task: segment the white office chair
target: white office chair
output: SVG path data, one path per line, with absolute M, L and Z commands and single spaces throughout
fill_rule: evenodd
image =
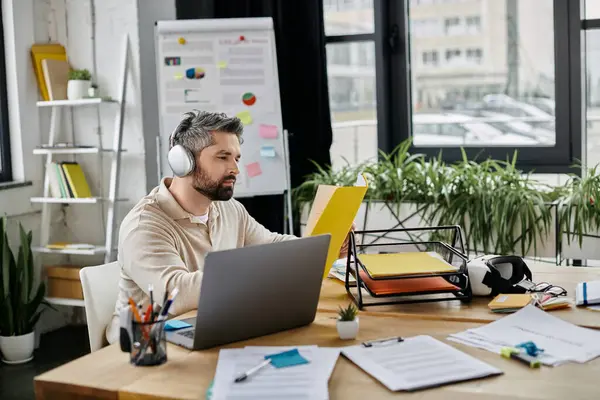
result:
M 80 278 L 83 291 L 87 323 L 91 352 L 101 349 L 106 342 L 105 337 L 105 329 L 110 322 L 113 314 L 118 295 L 118 285 L 120 274 L 119 266 L 117 262 L 113 262 L 108 264 L 82 268 L 80 271 Z

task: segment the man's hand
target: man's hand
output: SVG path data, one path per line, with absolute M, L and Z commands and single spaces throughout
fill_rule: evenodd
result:
M 339 257 L 340 258 L 346 258 L 348 254 L 349 248 L 349 241 L 350 233 L 351 232 L 349 232 L 344 241 L 340 250 Z M 353 223 L 350 231 L 354 231 L 356 227 L 354 223 Z

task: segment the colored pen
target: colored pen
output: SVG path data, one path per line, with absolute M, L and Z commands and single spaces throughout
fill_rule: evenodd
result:
M 153 289 L 153 285 L 151 284 L 149 284 L 149 289 L 148 287 L 150 299 L 151 313 L 151 320 L 154 321 L 154 311 L 153 304 L 154 306 Z
M 501 350 L 501 355 L 506 358 L 514 359 L 523 363 L 527 365 L 531 368 L 538 368 L 541 366 L 541 362 L 537 359 L 526 354 L 522 354 L 521 350 L 511 347 L 503 347 Z
M 141 317 L 139 313 L 137 305 L 135 303 L 131 297 L 129 299 L 129 303 L 131 307 L 133 315 L 137 322 L 141 323 L 142 321 Z
M 265 366 L 269 364 L 271 360 L 269 359 L 264 360 L 264 361 L 235 378 L 234 382 L 239 383 L 237 382 L 241 382 L 245 380 L 250 376 Z

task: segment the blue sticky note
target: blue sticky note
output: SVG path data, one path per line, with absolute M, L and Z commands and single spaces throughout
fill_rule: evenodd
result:
M 273 366 L 277 368 L 287 367 L 309 363 L 309 361 L 302 356 L 297 349 L 291 350 L 275 354 L 265 356 L 265 359 L 270 359 Z
M 186 328 L 193 326 L 192 325 L 188 323 L 181 320 L 170 320 L 165 323 L 165 328 L 163 328 L 167 331 L 171 331 Z
M 269 158 L 273 158 L 276 156 L 276 152 L 274 146 L 270 146 L 264 145 L 266 146 L 261 146 L 260 151 L 261 158 L 262 157 Z

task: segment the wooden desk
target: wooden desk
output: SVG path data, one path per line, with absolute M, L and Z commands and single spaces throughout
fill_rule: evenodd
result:
M 504 316 L 503 314 L 492 313 L 486 305 L 492 300 L 489 298 L 475 297 L 470 304 L 464 304 L 457 300 L 432 303 L 424 303 L 377 306 L 366 306 L 361 313 L 365 314 L 451 321 L 485 323 L 491 322 Z M 570 298 L 575 299 L 575 287 L 580 281 L 600 280 L 600 268 L 588 267 L 566 267 L 537 263 L 539 264 L 528 264 L 532 272 L 534 283 L 545 282 L 564 287 L 567 291 Z M 322 285 L 321 297 L 318 307 L 319 311 L 336 312 L 340 305 L 346 304 L 352 300 L 347 293 L 342 282 L 327 278 Z M 571 323 L 590 328 L 600 329 L 600 313 L 581 307 L 574 307 L 567 309 L 550 311 L 552 315 L 563 319 Z
M 360 321 L 360 329 L 357 341 L 342 341 L 337 338 L 334 320 L 331 313 L 319 313 L 314 323 L 309 326 L 230 345 L 225 347 L 242 347 L 248 345 L 299 345 L 314 344 L 330 347 L 346 346 L 362 341 L 395 335 L 410 336 L 421 334 L 431 335 L 501 369 L 505 375 L 449 385 L 414 393 L 392 392 L 341 355 L 338 360 L 329 384 L 330 399 L 377 399 L 395 396 L 425 400 L 455 398 L 470 399 L 537 399 L 594 398 L 598 392 L 596 379 L 600 373 L 600 359 L 582 365 L 570 364 L 554 368 L 532 370 L 513 360 L 507 360 L 487 351 L 464 346 L 444 340 L 448 334 L 479 326 L 473 323 L 449 322 L 362 315 Z M 64 365 L 34 378 L 37 399 L 95 398 L 131 400 L 150 399 L 203 399 L 214 374 L 218 357 L 218 349 L 191 352 L 174 345 L 168 344 L 168 363 L 154 367 L 134 367 L 129 364 L 127 354 L 121 353 L 116 344 Z

